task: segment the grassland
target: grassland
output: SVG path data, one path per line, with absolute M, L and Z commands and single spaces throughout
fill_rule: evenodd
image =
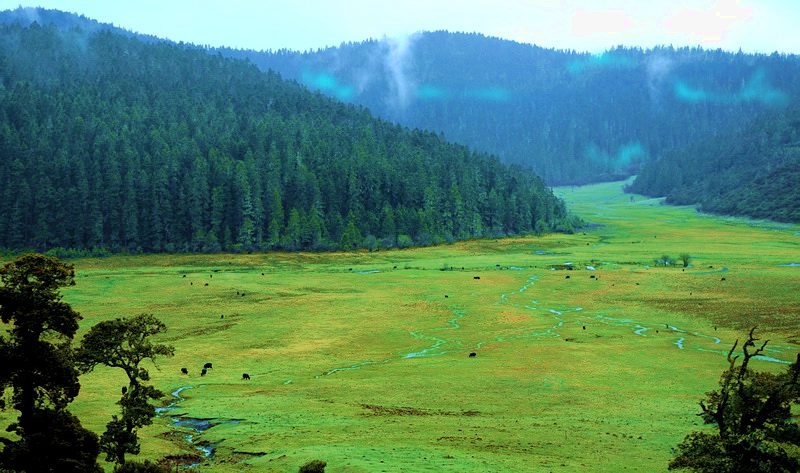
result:
M 167 393 L 182 389 L 175 407 L 142 433 L 144 459 L 178 454 L 199 455 L 198 446 L 214 447 L 213 457 L 199 458 L 201 472 L 292 471 L 313 458 L 328 461 L 328 472 L 665 471 L 673 447 L 691 430 L 699 427 L 697 400 L 715 386 L 732 342 L 753 325 L 769 343 L 771 360 L 759 361 L 759 369 L 782 369 L 800 348 L 800 266 L 800 227 L 698 215 L 693 209 L 662 206 L 658 200 L 630 199 L 617 183 L 558 190 L 567 203 L 592 226 L 578 234 L 466 242 L 434 248 L 338 254 L 283 254 L 119 257 L 76 261 L 77 285 L 63 294 L 83 316 L 82 332 L 99 320 L 148 311 L 163 320 L 170 329 L 160 341 L 176 346 L 176 355 L 152 368 L 154 383 Z M 99 433 L 115 410 L 123 375 L 103 368 L 82 377 L 82 391 L 72 408 L 86 426 Z M 665 254 L 676 257 L 684 252 L 692 255 L 691 267 L 654 267 L 653 260 Z M 170 417 L 205 419 L 213 426 L 201 434 L 175 425 Z M 199 372 L 205 361 L 215 366 L 204 378 Z

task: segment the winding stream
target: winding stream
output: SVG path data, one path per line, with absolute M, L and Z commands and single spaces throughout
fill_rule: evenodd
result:
M 598 323 L 613 327 L 627 328 L 636 336 L 652 338 L 659 337 L 673 337 L 672 344 L 679 350 L 694 350 L 727 355 L 728 350 L 721 348 L 722 340 L 718 337 L 696 332 L 692 332 L 670 324 L 652 324 L 627 318 L 616 318 L 596 311 L 593 315 L 581 307 L 569 308 L 542 308 L 538 300 L 533 299 L 521 305 L 525 309 L 551 318 L 552 325 L 543 330 L 508 336 L 498 336 L 477 343 L 474 348 L 478 349 L 488 344 L 524 339 L 558 338 L 562 337 L 562 330 L 568 319 L 579 324 Z M 447 326 L 431 329 L 410 331 L 409 335 L 415 340 L 428 341 L 428 346 L 420 350 L 404 353 L 396 357 L 377 361 L 363 361 L 350 366 L 333 368 L 316 377 L 331 375 L 341 371 L 354 370 L 367 366 L 414 358 L 436 357 L 455 352 L 461 352 L 465 350 L 462 343 L 455 337 L 446 337 L 449 331 L 461 329 L 460 321 L 469 315 L 459 306 L 450 306 L 453 317 L 447 321 Z M 511 304 L 517 306 L 512 300 L 514 296 L 522 295 L 539 281 L 539 277 L 534 275 L 528 278 L 520 288 L 513 292 L 500 294 L 494 305 Z M 788 364 L 792 363 L 776 357 L 787 352 L 795 351 L 794 347 L 770 345 L 766 350 L 767 354 L 755 357 L 763 361 Z M 709 347 L 720 346 L 719 349 Z
M 181 396 L 182 392 L 188 389 L 194 389 L 196 386 L 183 386 L 170 393 L 174 399 L 170 404 L 165 407 L 160 407 L 156 408 L 157 415 L 161 417 L 168 417 L 172 422 L 174 427 L 183 430 L 187 430 L 191 432 L 184 435 L 184 440 L 201 453 L 204 459 L 213 459 L 217 447 L 222 441 L 214 443 L 195 443 L 195 437 L 203 433 L 213 427 L 222 424 L 237 424 L 241 421 L 237 419 L 222 420 L 187 417 L 183 415 L 169 415 L 169 413 L 176 411 L 180 403 L 186 399 Z M 199 465 L 200 462 L 189 465 L 193 467 Z

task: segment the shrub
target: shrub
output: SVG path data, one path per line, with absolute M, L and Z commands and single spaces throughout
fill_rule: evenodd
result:
M 120 465 L 114 469 L 114 473 L 168 473 L 172 470 L 169 467 L 160 465 L 146 460 L 142 463 L 135 461 L 128 461 L 122 465 Z
M 327 464 L 325 461 L 317 460 L 313 460 L 301 466 L 298 473 L 324 473 L 325 468 Z
M 666 255 L 662 255 L 661 257 L 655 260 L 655 265 L 658 266 L 670 266 L 674 265 L 675 262 L 670 256 Z

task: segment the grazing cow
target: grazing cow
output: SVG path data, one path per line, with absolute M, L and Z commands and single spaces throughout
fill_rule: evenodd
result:
M 188 369 L 184 367 L 185 368 L 181 368 L 181 373 L 185 375 L 189 374 L 188 373 Z
M 564 277 L 566 278 L 564 279 L 570 279 L 570 276 L 568 275 Z
M 594 279 L 595 277 L 595 275 L 591 275 L 590 278 Z
M 220 319 L 223 319 L 224 318 L 224 314 L 221 314 L 220 317 Z
M 470 352 L 469 355 L 470 358 L 476 357 L 478 355 L 474 352 Z
M 240 292 L 238 291 L 235 292 L 237 293 L 235 294 L 240 295 Z
M 128 388 L 125 386 L 123 386 L 121 390 L 122 395 L 124 395 L 128 392 Z
M 190 285 L 193 285 L 193 282 L 190 282 Z
M 242 380 L 249 380 L 251 379 L 249 374 L 247 373 L 243 373 L 242 378 Z
M 393 269 L 397 269 L 397 266 L 393 266 Z
M 721 280 L 722 281 L 726 281 L 726 278 L 722 277 Z
M 205 376 L 207 374 L 207 370 L 205 368 L 201 370 L 201 376 Z
M 241 293 L 241 297 L 244 297 L 245 295 L 245 293 Z
M 205 283 L 204 286 L 209 286 L 209 283 Z
M 186 274 L 182 274 L 184 275 L 181 277 L 186 278 Z
M 443 296 L 446 298 L 450 297 L 446 294 L 446 295 Z
M 210 362 L 208 362 L 204 364 L 203 369 L 212 369 L 213 367 L 212 363 Z
M 262 271 L 261 275 L 264 276 L 265 275 Z
M 480 276 L 474 276 L 473 279 L 476 280 L 480 280 Z
M 586 330 L 585 324 L 583 327 L 582 325 L 582 329 L 585 330 Z

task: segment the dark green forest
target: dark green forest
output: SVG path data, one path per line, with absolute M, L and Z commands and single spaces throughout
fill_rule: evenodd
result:
M 502 165 L 498 158 L 445 142 L 437 133 L 405 128 L 374 117 L 367 110 L 326 97 L 240 60 L 229 59 L 192 45 L 146 41 L 108 31 L 91 32 L 33 24 L 29 27 L 12 24 L 0 28 L 0 248 L 90 252 L 194 252 L 372 248 L 434 244 L 468 238 L 570 229 L 565 208 L 538 176 L 521 168 Z
M 618 47 L 599 55 L 543 48 L 481 35 L 438 31 L 418 34 L 403 41 L 373 40 L 302 53 L 286 50 L 261 52 L 220 49 L 223 55 L 249 59 L 263 69 L 272 69 L 331 96 L 365 106 L 379 116 L 410 126 L 444 133 L 448 138 L 486 152 L 496 153 L 506 162 L 531 167 L 550 184 L 576 184 L 624 178 L 637 173 L 642 165 L 672 151 L 696 143 L 700 144 L 715 136 L 743 130 L 760 117 L 784 110 L 800 97 L 800 57 L 776 53 L 769 55 L 664 46 L 650 50 Z
M 679 205 L 698 204 L 699 210 L 732 215 L 741 215 L 794 223 L 800 222 L 800 106 L 761 119 L 742 132 L 722 134 L 691 146 L 665 154 L 663 158 L 644 167 L 628 191 L 657 197 L 666 196 L 666 203 Z

